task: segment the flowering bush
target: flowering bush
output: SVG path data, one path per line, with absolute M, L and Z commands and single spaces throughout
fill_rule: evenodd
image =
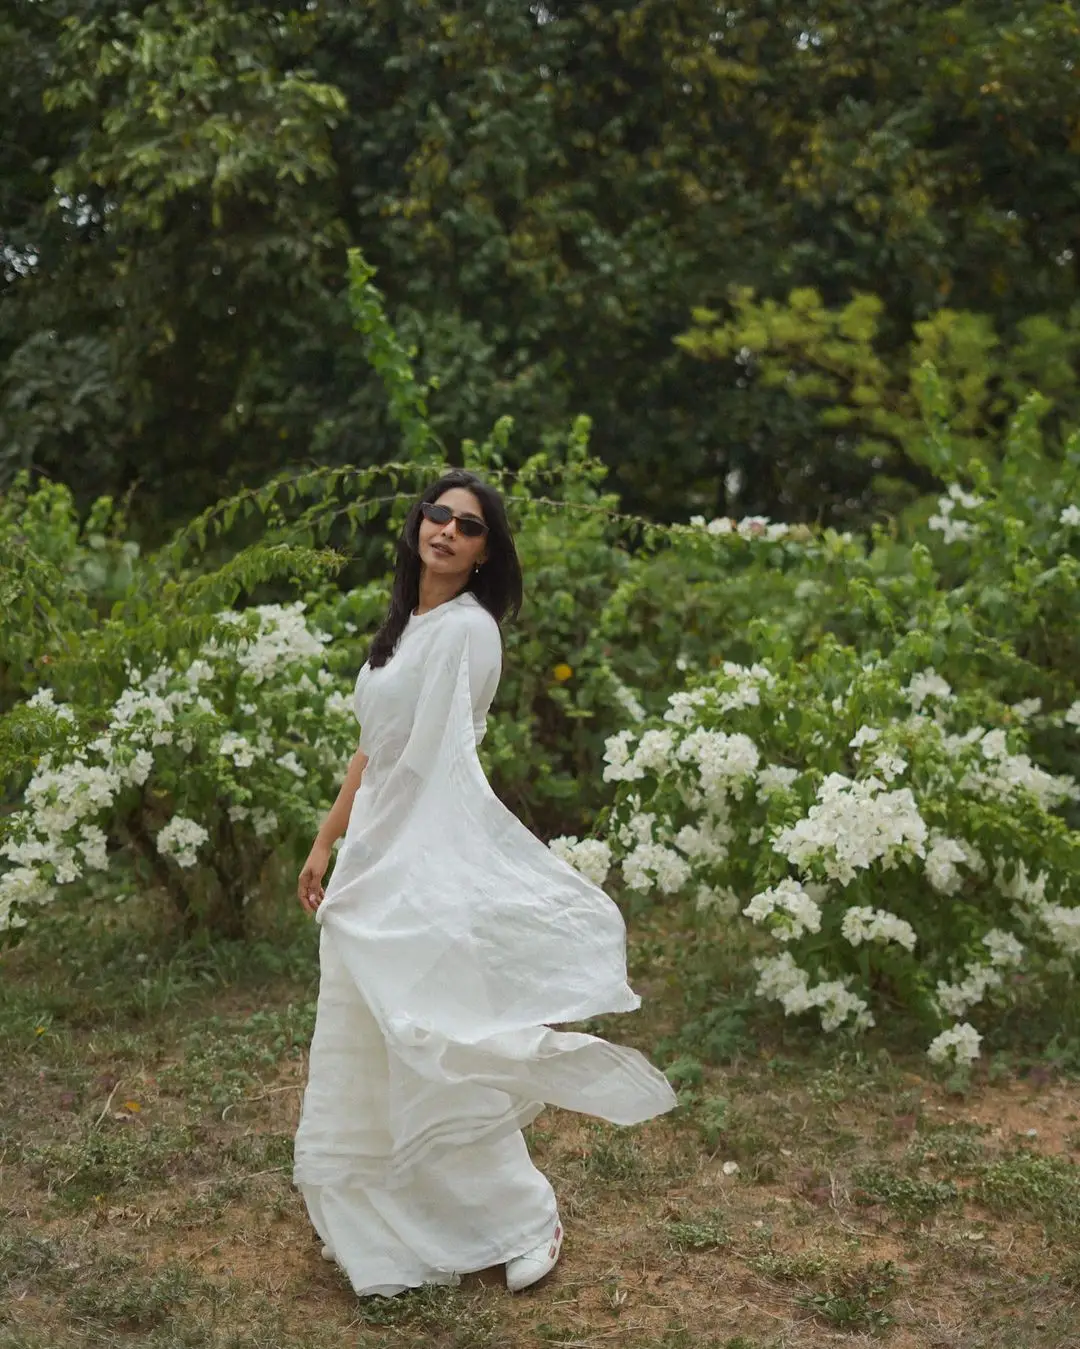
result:
M 608 740 L 604 777 L 620 786 L 605 840 L 558 839 L 555 850 L 599 882 L 613 865 L 629 891 L 692 896 L 698 909 L 718 923 L 758 929 L 764 949 L 756 962 L 758 996 L 779 1001 L 788 1015 L 815 1010 L 824 1030 L 868 1028 L 883 1011 L 903 1007 L 936 1033 L 927 1050 L 933 1059 L 971 1060 L 981 1037 L 965 1019 L 975 1007 L 1007 1003 L 1016 993 L 1015 972 L 1035 981 L 1049 969 L 1075 966 L 1080 953 L 1080 910 L 1067 902 L 1080 876 L 1080 841 L 1056 811 L 1080 794 L 1073 780 L 1053 775 L 1032 762 L 1023 725 L 986 692 L 958 693 L 926 664 L 935 639 L 919 632 L 901 639 L 890 654 L 871 661 L 830 640 L 805 665 L 725 664 L 712 679 L 672 693 L 664 716 Z
M 25 925 L 27 908 L 50 900 L 58 888 L 126 860 L 160 885 L 192 923 L 201 920 L 235 936 L 241 931 L 243 907 L 260 886 L 266 865 L 308 843 L 357 743 L 349 689 L 327 666 L 328 634 L 310 624 L 301 601 L 218 613 L 215 631 L 194 654 L 178 653 L 171 661 L 127 668 L 126 686 L 100 715 L 77 713 L 45 687 L 28 702 L 40 717 L 53 723 L 54 747 L 40 759 L 26 787 L 23 807 L 9 819 L 0 852 L 12 866 L 0 878 L 0 929 Z

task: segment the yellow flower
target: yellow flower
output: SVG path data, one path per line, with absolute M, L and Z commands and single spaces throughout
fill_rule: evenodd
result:
M 553 670 L 553 676 L 557 682 L 563 683 L 570 679 L 574 673 L 572 667 L 568 664 L 564 662 L 556 665 Z

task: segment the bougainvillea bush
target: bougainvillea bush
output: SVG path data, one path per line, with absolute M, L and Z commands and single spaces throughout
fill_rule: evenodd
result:
M 9 818 L 1 850 L 10 866 L 0 877 L 0 927 L 25 925 L 29 908 L 53 898 L 56 890 L 118 863 L 129 863 L 172 900 L 191 925 L 202 922 L 230 935 L 240 934 L 244 907 L 259 888 L 264 867 L 311 838 L 356 743 L 356 729 L 348 694 L 325 660 L 329 635 L 312 625 L 300 601 L 219 612 L 214 633 L 194 652 L 176 654 L 171 660 L 128 666 L 125 686 L 107 706 L 73 708 L 44 687 L 27 704 L 41 720 L 52 723 L 53 739 L 25 786 L 22 808 Z
M 807 651 L 805 620 L 749 619 L 733 650 L 748 655 L 695 671 L 652 718 L 638 718 L 606 742 L 604 777 L 616 787 L 615 805 L 603 838 L 553 840 L 555 850 L 588 874 L 665 904 L 687 899 L 713 935 L 741 935 L 755 949 L 755 992 L 793 1016 L 816 1014 L 824 1031 L 865 1030 L 890 1016 L 920 1025 L 932 1060 L 965 1064 L 977 1058 L 984 1029 L 1020 998 L 1031 1004 L 1080 972 L 1080 831 L 1076 831 L 1080 727 L 1075 658 L 1080 619 L 1078 576 L 1080 438 L 1072 438 L 1047 482 L 1028 407 L 1012 429 L 997 476 L 975 464 L 967 487 L 954 480 L 903 545 L 881 531 L 874 546 L 847 548 L 848 612 L 838 610 L 841 589 L 822 558 L 816 592 L 808 575 L 797 582 L 816 603 L 817 643 Z

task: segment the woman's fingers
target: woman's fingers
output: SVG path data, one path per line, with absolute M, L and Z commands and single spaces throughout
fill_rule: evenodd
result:
M 323 889 L 311 868 L 305 867 L 300 874 L 297 891 L 301 905 L 308 913 L 313 913 L 323 897 Z

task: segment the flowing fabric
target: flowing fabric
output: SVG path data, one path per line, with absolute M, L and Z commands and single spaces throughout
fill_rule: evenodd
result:
M 551 1188 L 529 1160 L 520 1131 L 547 1103 L 629 1125 L 669 1110 L 676 1100 L 667 1080 L 639 1053 L 592 1036 L 552 1030 L 550 1025 L 636 1009 L 640 1002 L 625 980 L 625 925 L 611 898 L 556 857 L 501 804 L 486 780 L 476 752 L 502 666 L 498 624 L 469 593 L 410 619 L 392 659 L 377 671 L 365 666 L 357 681 L 356 708 L 368 762 L 325 897 L 319 908 L 321 981 L 308 1084 L 295 1149 L 295 1175 L 315 1224 L 359 1291 L 393 1291 L 422 1282 L 448 1282 L 462 1272 L 510 1258 L 543 1240 L 556 1212 Z

